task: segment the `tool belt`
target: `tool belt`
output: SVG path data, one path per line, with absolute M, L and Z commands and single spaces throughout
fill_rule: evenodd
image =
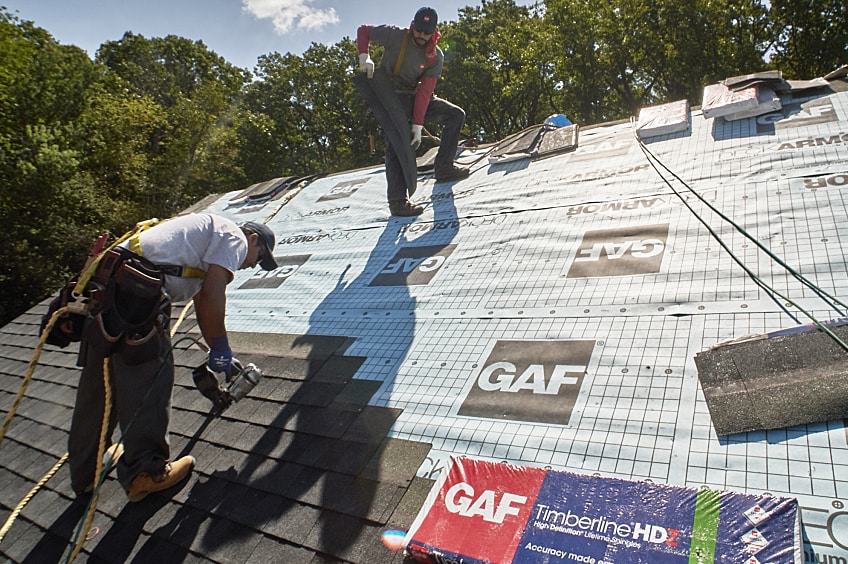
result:
M 66 305 L 71 310 L 58 319 L 45 342 L 61 347 L 85 339 L 87 343 L 106 357 L 120 342 L 134 346 L 146 343 L 169 322 L 170 303 L 164 291 L 164 273 L 150 261 L 122 247 L 115 247 L 104 253 L 82 296 L 75 296 L 73 292 L 77 278 L 68 283 L 51 303 L 42 321 L 42 331 L 56 310 Z

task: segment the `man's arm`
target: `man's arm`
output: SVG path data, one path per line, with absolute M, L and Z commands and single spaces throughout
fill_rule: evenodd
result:
M 370 46 L 370 32 L 374 25 L 361 25 L 357 31 L 357 43 L 359 55 L 359 66 L 361 71 L 366 72 L 368 78 L 372 78 L 374 71 L 374 64 L 369 54 Z
M 360 26 L 357 30 L 357 40 L 358 52 L 361 54 L 365 54 L 369 53 L 370 41 L 370 35 L 371 29 L 375 26 L 366 24 Z
M 206 273 L 200 290 L 194 297 L 197 321 L 205 341 L 210 344 L 212 339 L 226 335 L 225 319 L 226 305 L 226 287 L 233 278 L 233 274 L 219 265 L 211 264 Z
M 415 97 L 412 121 L 413 125 L 423 125 L 426 112 L 431 98 L 435 89 L 438 77 L 426 76 L 421 78 Z
M 209 367 L 216 372 L 223 372 L 229 377 L 232 371 L 233 356 L 227 337 L 225 324 L 226 302 L 226 287 L 233 277 L 232 273 L 220 265 L 211 264 L 207 270 L 200 290 L 194 297 L 196 315 L 201 332 L 209 347 Z

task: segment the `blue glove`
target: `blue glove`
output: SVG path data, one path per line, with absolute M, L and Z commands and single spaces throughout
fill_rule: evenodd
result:
M 209 352 L 208 365 L 213 372 L 222 372 L 228 377 L 231 375 L 232 369 L 233 354 L 228 342 L 227 336 L 225 335 L 220 337 L 214 338 L 210 341 L 211 348 Z

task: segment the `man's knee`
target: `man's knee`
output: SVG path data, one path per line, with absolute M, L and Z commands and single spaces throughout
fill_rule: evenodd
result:
M 465 111 L 460 107 L 455 105 L 451 105 L 446 113 L 446 119 L 445 123 L 458 123 L 460 127 L 464 124 L 466 116 Z

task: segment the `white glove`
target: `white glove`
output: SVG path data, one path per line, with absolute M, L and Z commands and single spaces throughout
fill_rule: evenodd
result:
M 361 71 L 365 72 L 368 78 L 372 78 L 374 71 L 374 63 L 369 54 L 367 53 L 360 53 L 359 56 L 359 67 Z
M 417 150 L 421 143 L 422 139 L 422 135 L 423 125 L 419 125 L 413 124 L 411 127 L 411 132 L 412 138 L 410 144 L 414 150 Z

